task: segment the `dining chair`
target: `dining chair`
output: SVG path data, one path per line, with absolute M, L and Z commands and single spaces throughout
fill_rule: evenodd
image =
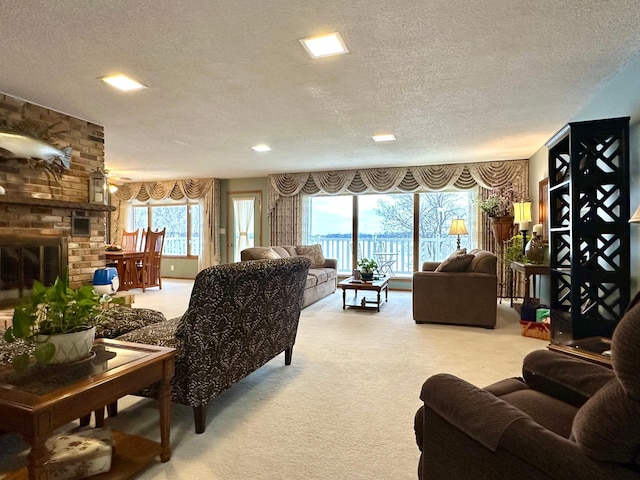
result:
M 131 232 L 123 231 L 122 238 L 121 246 L 123 251 L 136 251 L 138 247 L 138 243 L 139 229 L 135 229 L 137 230 Z
M 161 265 L 162 253 L 166 228 L 155 232 L 150 230 L 145 234 L 144 252 L 141 266 L 138 269 L 139 277 L 143 292 L 149 287 L 157 286 L 162 290 L 161 273 Z

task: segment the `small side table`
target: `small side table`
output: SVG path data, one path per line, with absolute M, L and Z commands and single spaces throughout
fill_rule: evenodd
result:
M 163 463 L 169 461 L 171 456 L 170 437 L 171 381 L 174 374 L 174 349 L 106 339 L 97 339 L 94 344 L 95 358 L 79 366 L 31 367 L 18 376 L 10 365 L 0 365 L 0 430 L 18 433 L 32 446 L 28 459 L 28 468 L 19 470 L 11 478 L 38 480 L 50 478 L 47 466 L 49 454 L 44 443 L 54 430 L 76 419 L 96 411 L 97 424 L 102 424 L 104 407 L 116 401 L 124 395 L 135 392 L 155 382 L 160 383 L 159 408 L 160 443 L 121 432 L 114 432 L 115 448 L 111 471 L 104 474 L 99 478 L 115 478 L 120 480 L 129 478 L 144 467 L 157 455 Z
M 541 275 L 550 275 L 549 264 L 536 264 L 513 261 L 510 265 L 511 270 L 514 275 L 511 282 L 511 291 L 510 306 L 513 307 L 514 294 L 516 274 L 523 274 L 525 281 L 525 290 L 523 302 L 525 305 L 530 299 L 530 277 L 534 276 L 533 287 L 533 297 L 536 298 L 536 276 Z

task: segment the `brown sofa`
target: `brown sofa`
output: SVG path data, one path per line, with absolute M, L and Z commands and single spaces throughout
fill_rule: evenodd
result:
M 313 258 L 311 267 L 308 273 L 304 291 L 303 302 L 303 308 L 315 302 L 336 291 L 337 287 L 337 259 L 326 259 L 322 256 L 316 258 L 316 264 Z M 241 251 L 241 261 L 249 261 L 262 260 L 272 258 L 278 258 L 273 255 L 273 251 L 281 258 L 301 256 L 302 248 L 316 247 L 317 252 L 320 245 L 315 246 L 289 246 L 253 247 L 245 249 Z
M 640 305 L 635 305 L 627 312 L 614 331 L 611 346 L 612 369 L 556 352 L 541 350 L 530 353 L 523 361 L 522 378 L 510 378 L 480 389 L 452 375 L 440 374 L 431 377 L 424 383 L 420 397 L 424 403 L 417 412 L 415 420 L 415 435 L 420 452 L 419 479 L 460 480 L 543 479 L 573 480 L 640 479 Z
M 436 323 L 475 326 L 495 329 L 497 308 L 497 256 L 491 252 L 475 248 L 467 253 L 455 252 L 444 262 L 424 262 L 421 272 L 414 272 L 412 290 L 413 317 L 416 323 Z M 445 262 L 449 263 L 449 268 L 442 269 Z

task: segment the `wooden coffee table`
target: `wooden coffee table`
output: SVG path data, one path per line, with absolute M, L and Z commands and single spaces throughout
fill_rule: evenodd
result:
M 19 375 L 8 365 L 0 366 L 0 431 L 16 432 L 22 435 L 32 448 L 28 458 L 28 467 L 13 473 L 9 478 L 28 478 L 32 480 L 46 480 L 50 477 L 46 465 L 49 455 L 44 443 L 54 430 L 92 412 L 96 412 L 96 423 L 102 424 L 104 407 L 155 382 L 160 382 L 159 409 L 160 443 L 120 432 L 114 432 L 114 452 L 111 471 L 91 478 L 99 479 L 114 478 L 123 479 L 128 478 L 148 464 L 158 454 L 162 462 L 170 461 L 170 429 L 171 379 L 174 374 L 174 349 L 99 338 L 94 344 L 95 357 L 91 360 L 68 366 L 32 366 Z
M 380 311 L 381 301 L 381 291 L 384 290 L 385 294 L 385 302 L 388 302 L 388 277 L 386 277 L 368 282 L 360 281 L 356 281 L 351 277 L 340 282 L 338 285 L 342 289 L 343 297 L 343 309 L 349 307 L 363 309 L 374 309 L 378 312 Z M 374 291 L 377 295 L 375 299 L 370 300 L 365 297 L 358 299 L 358 290 L 367 291 Z M 354 290 L 355 294 L 353 300 L 347 303 L 346 294 L 347 290 Z

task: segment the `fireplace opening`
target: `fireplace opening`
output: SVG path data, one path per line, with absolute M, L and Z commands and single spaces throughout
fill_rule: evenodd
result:
M 35 279 L 46 285 L 52 285 L 57 277 L 67 268 L 68 252 L 68 242 L 66 237 L 38 236 L 18 236 L 14 237 L 0 236 L 0 307 L 14 306 L 22 298 L 30 295 Z

